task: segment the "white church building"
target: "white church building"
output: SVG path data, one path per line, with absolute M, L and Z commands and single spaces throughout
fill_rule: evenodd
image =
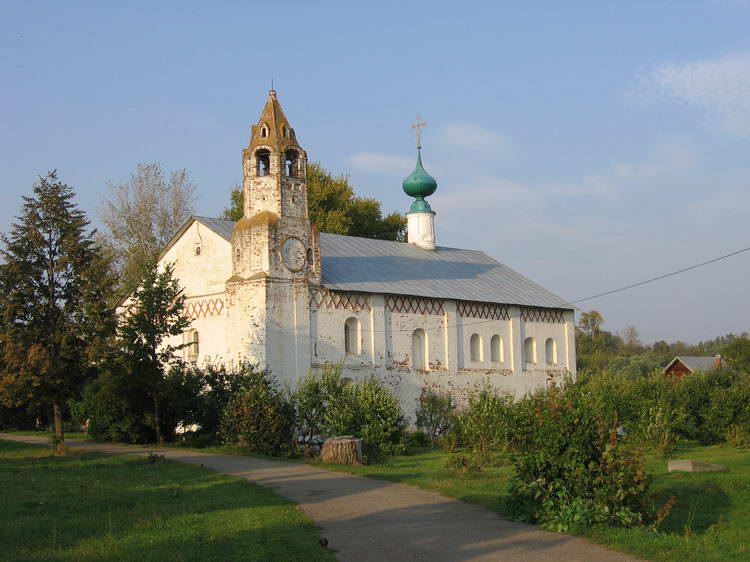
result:
M 270 370 L 282 383 L 293 387 L 296 381 L 328 362 L 342 364 L 344 376 L 355 380 L 373 375 L 384 381 L 400 399 L 405 412 L 410 415 L 423 388 L 451 391 L 460 398 L 470 391 L 488 385 L 519 396 L 576 369 L 574 311 L 566 301 L 480 251 L 443 247 L 435 244 L 434 213 L 424 198 L 435 191 L 436 183 L 424 170 L 419 155 L 415 171 L 404 182 L 404 191 L 415 198 L 408 216 L 408 243 L 321 233 L 309 222 L 305 156 L 273 90 L 256 125 L 252 126 L 250 144 L 242 151 L 244 217 L 236 223 L 198 216 L 190 217 L 164 249 L 159 264 L 172 263 L 186 298 L 186 313 L 193 322 L 183 338 L 192 344 L 183 349 L 185 359 L 199 363 L 248 361 Z

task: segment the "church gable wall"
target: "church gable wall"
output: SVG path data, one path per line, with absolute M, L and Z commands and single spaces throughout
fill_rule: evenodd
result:
M 225 282 L 231 275 L 231 244 L 223 238 L 196 220 L 190 226 L 165 254 L 160 260 L 160 266 L 173 262 L 175 269 L 175 275 L 179 280 L 187 296 L 194 296 L 219 293 L 223 293 L 225 289 Z
M 191 326 L 185 334 L 171 338 L 169 343 L 176 345 L 184 343 L 194 332 L 198 332 L 198 355 L 193 354 L 193 346 L 182 351 L 183 359 L 204 363 L 209 360 L 222 361 L 227 357 L 227 342 L 225 334 L 225 326 L 227 311 L 227 303 L 225 297 L 225 282 L 231 275 L 231 246 L 229 242 L 197 221 L 194 221 L 183 234 L 161 258 L 160 265 L 174 264 L 174 273 L 186 295 L 185 313 L 191 320 Z

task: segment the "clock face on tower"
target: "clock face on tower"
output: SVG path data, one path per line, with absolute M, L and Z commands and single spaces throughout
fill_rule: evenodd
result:
M 306 252 L 305 245 L 299 238 L 293 237 L 289 237 L 282 243 L 281 254 L 282 260 L 284 264 L 290 271 L 295 272 L 299 271 L 305 266 Z

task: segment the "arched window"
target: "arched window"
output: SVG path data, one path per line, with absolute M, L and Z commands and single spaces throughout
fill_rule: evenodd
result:
M 411 356 L 412 360 L 412 369 L 417 370 L 424 371 L 428 370 L 429 361 L 427 345 L 427 335 L 423 329 L 416 329 L 412 335 L 412 352 Z
M 314 261 L 314 256 L 312 248 L 308 248 L 306 251 L 306 259 L 308 266 L 312 266 Z
M 545 343 L 545 347 L 546 363 L 552 365 L 557 364 L 557 354 L 556 343 L 554 339 L 548 338 Z
M 196 361 L 198 357 L 199 353 L 199 334 L 197 331 L 193 330 L 194 331 L 188 332 L 186 340 L 187 346 L 186 348 L 187 352 L 187 356 L 190 361 Z
M 293 149 L 288 149 L 285 153 L 285 172 L 287 176 L 292 177 L 299 177 L 300 173 L 299 166 L 300 168 L 299 152 Z
M 344 335 L 345 351 L 347 354 L 360 355 L 360 323 L 356 318 L 351 317 L 346 320 L 344 327 Z
M 473 334 L 470 339 L 470 358 L 472 362 L 480 362 L 483 360 L 482 345 L 482 340 L 480 334 Z
M 491 339 L 491 361 L 500 363 L 504 362 L 504 343 L 502 337 L 498 335 L 494 335 Z
M 195 256 L 200 256 L 201 254 L 202 249 L 200 245 L 196 245 L 195 248 Z
M 283 127 L 282 125 L 282 134 L 284 138 L 289 138 L 289 132 L 288 128 L 284 125 Z
M 533 337 L 527 337 L 524 342 L 524 362 L 529 365 L 537 363 L 537 357 L 536 342 Z
M 263 138 L 267 138 L 268 136 L 268 129 L 266 125 L 264 123 L 261 127 L 261 135 L 259 135 Z

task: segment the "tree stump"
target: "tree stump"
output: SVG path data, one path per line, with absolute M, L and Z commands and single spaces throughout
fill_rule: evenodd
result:
M 363 464 L 362 455 L 362 440 L 350 435 L 334 437 L 326 440 L 322 447 L 321 456 L 322 461 L 327 463 L 344 464 L 359 465 Z

